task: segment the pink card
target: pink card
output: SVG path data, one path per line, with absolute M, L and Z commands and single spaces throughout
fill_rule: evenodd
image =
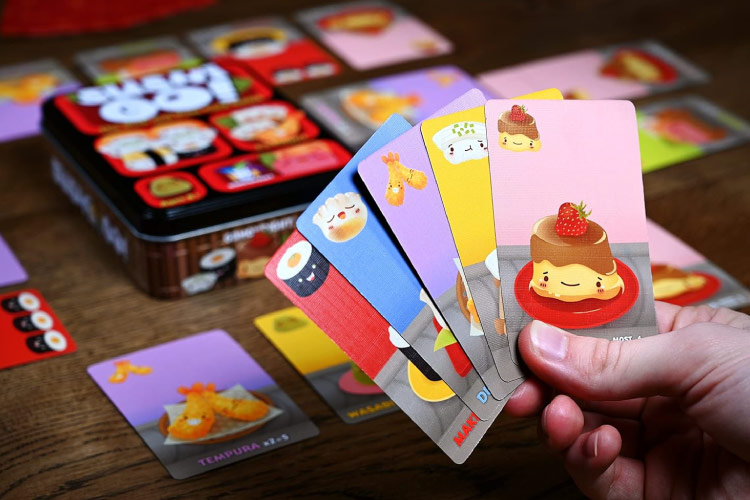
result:
M 515 347 L 520 330 L 532 319 L 538 319 L 579 334 L 617 340 L 628 340 L 657 333 L 654 308 L 636 118 L 633 105 L 626 101 L 563 101 L 493 100 L 485 104 L 501 291 L 512 355 L 516 356 Z

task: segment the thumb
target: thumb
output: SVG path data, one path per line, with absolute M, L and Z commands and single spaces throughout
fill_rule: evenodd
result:
M 613 401 L 658 395 L 677 396 L 684 394 L 722 361 L 722 354 L 716 351 L 732 349 L 732 343 L 718 342 L 724 340 L 724 334 L 734 333 L 721 331 L 734 329 L 721 325 L 695 324 L 678 331 L 630 341 L 615 341 L 574 335 L 539 321 L 533 321 L 523 329 L 519 338 L 519 347 L 521 355 L 528 366 L 538 377 L 550 385 L 569 395 L 590 400 Z

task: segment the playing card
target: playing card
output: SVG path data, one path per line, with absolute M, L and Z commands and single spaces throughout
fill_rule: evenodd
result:
M 265 269 L 266 275 L 284 294 L 322 329 L 404 412 L 455 463 L 464 463 L 491 424 L 492 420 L 482 421 L 467 407 L 418 354 L 389 324 L 372 306 L 299 232 L 295 231 L 274 256 Z
M 280 17 L 268 17 L 238 21 L 228 24 L 201 29 L 190 33 L 189 38 L 207 59 L 225 59 L 244 64 L 274 86 L 331 76 L 339 73 L 341 69 L 339 64 L 313 41 Z
M 647 226 L 654 294 L 654 299 L 682 306 L 703 304 L 713 307 L 741 308 L 750 305 L 750 291 L 727 273 L 680 239 L 652 221 L 647 219 Z
M 318 435 L 317 428 L 292 400 L 242 347 L 223 330 L 213 330 L 120 356 L 88 367 L 89 374 L 175 479 L 183 479 Z
M 424 285 L 425 289 L 489 390 L 496 399 L 503 399 L 519 384 L 509 384 L 501 380 L 477 316 L 476 311 L 456 249 L 421 133 L 420 127 L 416 126 L 379 149 L 359 164 L 359 174 L 383 217 Z M 482 106 L 486 100 L 479 90 L 471 90 L 442 110 L 449 112 Z M 494 289 L 493 277 L 487 273 L 487 280 Z M 491 335 L 505 334 L 492 330 Z
M 518 380 L 522 375 L 520 369 L 511 361 L 504 321 L 504 315 L 498 289 L 500 277 L 496 268 L 494 223 L 487 151 L 487 140 L 484 121 L 484 107 L 480 106 L 422 122 L 421 131 L 461 265 L 471 299 L 500 376 L 505 381 Z M 561 99 L 560 93 L 554 88 L 527 96 L 531 98 Z
M 653 40 L 647 40 L 585 50 L 525 63 L 484 73 L 478 76 L 479 80 L 499 96 L 507 97 L 527 93 L 534 89 L 554 87 L 560 89 L 566 99 L 635 99 L 659 92 L 669 91 L 691 84 L 705 83 L 708 79 L 707 74 L 663 45 Z
M 374 131 L 393 113 L 399 114 L 414 124 L 426 118 L 441 107 L 473 88 L 483 88 L 474 79 L 456 66 L 437 66 L 385 77 L 377 78 L 356 84 L 339 87 L 303 96 L 301 102 L 304 108 L 320 122 L 326 125 L 339 140 L 354 150 L 362 146 Z M 485 92 L 487 98 L 493 95 Z
M 57 93 L 70 92 L 79 85 L 72 75 L 55 60 L 48 59 L 10 66 L 0 68 L 0 133 L 0 142 L 7 141 L 38 134 L 40 130 L 39 125 L 41 117 L 41 103 L 48 97 Z
M 360 368 L 314 323 L 299 308 L 292 307 L 260 316 L 254 320 L 255 325 L 263 334 L 308 381 L 318 393 L 331 407 L 345 423 L 359 423 L 375 417 L 398 411 L 398 407 L 366 373 Z
M 491 396 L 487 397 L 488 390 L 448 327 L 443 317 L 435 308 L 416 277 L 367 200 L 361 196 L 356 168 L 359 162 L 411 127 L 401 116 L 394 115 L 382 126 L 301 215 L 297 222 L 297 228 L 324 257 L 358 290 L 404 339 L 417 352 L 480 419 L 491 419 L 501 410 L 502 404 Z M 367 331 L 355 332 L 362 342 L 369 342 Z
M 28 275 L 11 249 L 0 234 L 0 288 L 25 282 L 28 278 Z
M 143 76 L 176 68 L 187 68 L 199 65 L 201 60 L 189 49 L 172 36 L 165 36 L 155 38 L 140 40 L 117 45 L 99 48 L 77 54 L 75 60 L 87 76 L 96 84 L 106 84 Z
M 296 19 L 311 33 L 354 68 L 360 70 L 449 53 L 453 48 L 451 43 L 430 27 L 398 6 L 384 1 L 373 0 L 353 2 L 319 7 L 303 11 L 297 14 Z
M 646 229 L 645 209 L 635 113 L 632 103 L 625 101 L 537 101 L 515 99 L 487 101 L 486 123 L 502 297 L 512 354 L 518 359 L 516 348 L 518 334 L 529 321 L 537 319 L 578 334 L 616 340 L 628 340 L 657 333 Z
M 74 341 L 48 304 L 37 290 L 30 289 L 11 292 L 0 296 L 0 369 L 37 361 L 73 352 L 77 349 Z
M 643 171 L 648 172 L 695 158 L 741 145 L 750 140 L 750 124 L 704 99 L 696 96 L 685 96 L 657 102 L 638 108 L 636 112 L 638 118 L 639 136 Z

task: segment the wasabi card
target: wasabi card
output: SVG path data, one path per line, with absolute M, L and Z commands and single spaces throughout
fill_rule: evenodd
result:
M 404 412 L 454 463 L 464 463 L 494 420 L 482 420 L 456 396 L 454 392 L 411 346 L 405 341 L 373 307 L 299 232 L 295 231 L 285 242 L 267 265 L 265 271 L 269 280 L 326 333 Z
M 360 368 L 314 323 L 299 308 L 292 307 L 257 317 L 254 322 L 264 335 L 311 385 L 339 416 L 345 423 L 359 423 L 378 416 L 398 411 L 398 407 L 366 373 Z
M 500 402 L 488 395 L 489 391 L 447 325 L 446 321 L 434 306 L 370 204 L 360 193 L 357 169 L 358 163 L 387 143 L 409 130 L 411 126 L 400 116 L 394 115 L 386 122 L 311 204 L 298 220 L 297 227 L 310 242 L 373 306 L 464 402 L 483 420 L 494 418 L 503 406 Z M 370 342 L 368 331 L 358 332 L 361 342 Z
M 92 365 L 88 369 L 89 374 L 175 479 L 183 479 L 318 435 L 318 429 L 290 398 L 241 346 L 223 330 L 213 330 L 128 354 Z
M 518 385 L 505 383 L 500 377 L 479 321 L 453 239 L 420 130 L 418 125 L 390 142 L 360 163 L 358 171 L 370 194 L 424 285 L 426 291 L 486 385 L 495 398 L 502 399 Z M 476 89 L 468 92 L 444 109 L 451 112 L 484 105 L 485 97 Z
M 582 335 L 618 340 L 627 340 L 657 334 L 647 239 L 643 189 L 635 112 L 632 103 L 625 101 L 537 101 L 525 99 L 487 101 L 486 115 L 501 289 L 507 329 L 514 357 L 518 334 L 529 321 L 537 319 Z

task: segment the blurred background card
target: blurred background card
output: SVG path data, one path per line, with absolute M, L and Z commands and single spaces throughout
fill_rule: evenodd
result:
M 333 341 L 298 308 L 291 307 L 261 316 L 255 319 L 255 324 L 263 334 L 313 387 L 345 423 L 358 423 L 382 415 L 398 411 L 398 407 L 390 399 Z
M 643 173 L 648 172 L 743 144 L 750 139 L 750 124 L 740 118 L 697 96 L 686 96 L 656 102 L 637 109 L 639 133 Z
M 709 78 L 703 71 L 659 43 L 651 40 L 614 45 L 601 48 L 584 50 L 525 63 L 484 73 L 478 76 L 479 80 L 498 95 L 506 97 L 528 93 L 537 89 L 555 87 L 562 91 L 565 99 L 631 99 L 671 90 L 692 84 L 703 83 Z
M 40 130 L 41 106 L 44 99 L 56 93 L 68 92 L 78 87 L 78 83 L 72 75 L 56 61 L 51 59 L 37 61 L 10 66 L 0 67 L 0 136 L 0 142 L 11 140 L 38 134 Z
M 750 291 L 724 271 L 677 237 L 651 220 L 647 220 L 647 225 L 655 301 L 659 300 L 681 306 L 704 304 L 713 307 L 741 308 L 750 305 Z
M 390 3 L 381 1 L 361 1 L 315 8 L 299 12 L 296 17 L 297 21 L 355 69 L 361 70 L 449 53 L 453 50 L 452 43 L 423 22 L 400 7 Z
M 18 284 L 24 282 L 28 279 L 28 275 L 16 256 L 0 234 L 0 287 Z

